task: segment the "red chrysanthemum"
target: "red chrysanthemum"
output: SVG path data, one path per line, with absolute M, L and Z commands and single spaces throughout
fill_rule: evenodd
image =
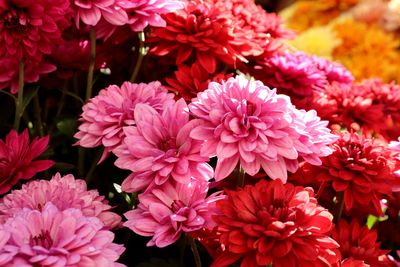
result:
M 273 262 L 273 267 L 302 266 L 332 266 L 339 261 L 339 255 L 336 250 L 339 245 L 328 236 L 332 226 L 332 215 L 325 209 L 318 205 L 311 188 L 296 187 L 291 184 L 284 184 L 279 180 L 269 182 L 262 180 L 254 186 L 248 186 L 237 191 L 227 191 L 228 199 L 217 201 L 217 206 L 223 214 L 214 216 L 218 229 L 221 234 L 219 238 L 223 252 L 215 260 L 212 266 L 227 266 L 243 257 L 241 267 L 260 266 L 265 266 Z
M 198 0 L 187 2 L 185 8 L 172 13 L 162 15 L 163 19 L 167 22 L 166 28 L 155 28 L 152 33 L 150 40 L 153 44 L 153 48 L 149 52 L 159 56 L 163 56 L 169 54 L 176 56 L 176 64 L 181 64 L 190 59 L 198 60 L 205 69 L 211 73 L 216 71 L 217 62 L 222 62 L 231 66 L 235 64 L 237 60 L 247 61 L 243 57 L 233 31 L 232 21 L 228 18 L 221 15 L 219 9 L 210 2 Z
M 197 93 L 203 91 L 207 89 L 208 85 L 211 81 L 220 82 L 227 79 L 233 75 L 226 74 L 222 72 L 216 73 L 210 73 L 205 69 L 202 66 L 197 60 L 190 66 L 183 64 L 178 66 L 178 70 L 174 72 L 174 76 L 166 78 L 166 82 L 168 83 L 171 90 L 174 91 L 181 97 L 188 101 L 197 96 Z
M 39 62 L 43 54 L 51 54 L 52 45 L 61 41 L 61 34 L 63 29 L 70 24 L 69 18 L 70 10 L 68 0 L 0 0 L 0 57 L 7 55 L 14 56 L 18 61 L 24 58 L 29 59 L 34 59 Z
M 314 100 L 312 107 L 313 109 L 317 110 L 318 114 L 323 118 L 330 121 L 330 123 L 342 125 L 350 129 L 352 128 L 352 124 L 357 124 L 366 128 L 373 128 L 376 126 L 382 129 L 384 127 L 383 122 L 384 115 L 383 112 L 383 105 L 379 103 L 374 102 L 372 96 L 361 92 L 355 85 L 334 83 L 332 85 L 328 85 L 322 90 L 315 93 Z
M 38 172 L 44 171 L 52 166 L 54 162 L 50 160 L 34 160 L 46 150 L 49 141 L 49 137 L 39 138 L 35 138 L 29 145 L 29 135 L 27 129 L 20 135 L 18 135 L 16 131 L 11 131 L 7 136 L 5 142 L 0 139 L 0 194 L 6 193 L 14 185 L 21 179 L 30 179 Z
M 366 226 L 361 226 L 357 220 L 353 220 L 349 223 L 342 219 L 338 223 L 336 227 L 332 232 L 332 237 L 339 243 L 340 247 L 339 249 L 342 257 L 342 266 L 354 267 L 365 267 L 369 266 L 378 267 L 391 266 L 386 255 L 389 252 L 380 249 L 380 243 L 377 242 L 377 234 L 376 230 L 371 230 Z
M 270 54 L 277 51 L 282 46 L 279 39 L 288 39 L 294 37 L 294 32 L 291 31 L 283 27 L 282 19 L 274 13 L 267 13 L 262 6 L 256 4 L 254 0 L 206 0 L 209 2 L 214 4 L 220 11 L 221 16 L 228 17 L 233 21 L 235 38 L 239 40 L 242 45 L 243 56 L 251 56 L 255 57 Z
M 369 79 L 353 85 L 335 83 L 325 87 L 324 89 L 315 93 L 312 108 L 316 109 L 321 118 L 328 120 L 334 124 L 339 124 L 349 128 L 355 123 L 367 130 L 374 131 L 386 137 L 393 139 L 400 135 L 399 127 L 400 115 L 400 86 L 393 83 L 389 84 L 385 84 L 381 81 L 376 79 Z
M 359 211 L 368 212 L 378 216 L 382 214 L 380 200 L 390 195 L 398 182 L 396 177 L 393 172 L 395 163 L 393 156 L 390 151 L 383 146 L 377 144 L 372 140 L 363 137 L 353 133 L 341 134 L 340 139 L 332 145 L 334 153 L 322 159 L 322 165 L 317 167 L 309 164 L 305 164 L 301 167 L 309 177 L 314 177 L 317 182 L 324 183 L 324 187 L 332 188 L 336 193 L 337 198 L 340 199 L 340 195 L 343 194 L 344 200 L 344 206 L 347 212 L 353 208 Z

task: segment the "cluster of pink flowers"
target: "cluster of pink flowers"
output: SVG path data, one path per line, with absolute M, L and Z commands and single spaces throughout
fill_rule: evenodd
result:
M 211 266 L 324 266 L 390 266 L 400 259 L 400 138 L 400 86 L 377 79 L 359 81 L 341 64 L 319 57 L 290 49 L 286 40 L 295 36 L 277 14 L 267 12 L 252 0 L 0 0 L 0 91 L 11 98 L 4 101 L 6 107 L 15 100 L 14 130 L 10 130 L 11 119 L 0 120 L 0 134 L 7 133 L 0 144 L 0 266 L 131 266 L 132 242 L 126 233 L 141 235 L 148 246 L 164 247 L 191 244 L 197 266 L 196 243 L 202 244 L 213 258 Z M 65 167 L 71 174 L 49 174 L 55 169 L 63 173 Z M 27 130 L 17 133 L 23 123 Z M 124 237 L 125 246 L 117 244 Z M 38 87 L 26 84 L 38 82 Z M 86 177 L 86 181 L 74 177 Z
M 25 185 L 19 190 L 15 190 L 0 200 L 0 238 L 1 242 L 0 251 L 0 265 L 5 266 L 66 266 L 70 265 L 79 266 L 90 264 L 104 264 L 101 266 L 125 266 L 115 263 L 124 250 L 123 246 L 113 243 L 114 235 L 109 229 L 118 226 L 121 220 L 120 216 L 110 211 L 111 207 L 104 198 L 100 196 L 96 190 L 87 191 L 85 181 L 76 179 L 71 175 L 63 176 L 56 174 L 50 181 L 42 180 L 32 181 Z

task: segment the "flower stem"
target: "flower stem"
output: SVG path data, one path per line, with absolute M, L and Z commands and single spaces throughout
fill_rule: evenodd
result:
M 195 240 L 195 239 L 192 238 L 188 236 L 188 241 L 191 247 L 191 251 L 192 250 L 195 262 L 195 266 L 198 267 L 202 267 L 201 260 L 197 247 Z
M 86 101 L 87 101 L 92 97 L 93 79 L 95 63 L 96 51 L 96 35 L 95 28 L 92 26 L 90 29 L 90 62 L 88 70 L 87 82 L 86 95 Z
M 94 69 L 95 65 L 96 49 L 96 35 L 95 28 L 92 26 L 90 29 L 90 61 L 88 71 L 87 80 L 86 95 L 86 99 L 85 97 L 86 102 L 92 97 L 93 81 Z M 85 151 L 81 146 L 78 150 L 78 171 L 80 175 L 84 176 L 85 153 Z
M 341 217 L 343 211 L 344 205 L 344 192 L 340 192 L 338 199 L 339 209 L 337 213 L 336 219 L 336 223 L 338 223 Z
M 24 68 L 25 64 L 24 60 L 20 60 L 22 61 L 19 63 L 19 67 L 18 86 L 18 96 L 16 102 L 16 107 L 14 123 L 14 128 L 17 132 L 19 130 L 20 122 L 21 117 L 23 112 L 23 107 L 24 79 Z
M 147 53 L 147 50 L 145 46 L 145 35 L 143 31 L 138 33 L 139 41 L 139 53 L 137 61 L 133 72 L 130 79 L 130 82 L 134 83 L 136 79 L 138 74 L 144 57 Z
M 39 134 L 40 137 L 42 137 L 44 136 L 43 121 L 42 123 L 41 111 L 39 99 L 38 95 L 36 94 L 34 97 L 33 102 L 34 100 L 34 106 L 35 116 L 37 127 Z
M 245 175 L 246 174 L 243 168 L 242 167 L 241 165 L 239 168 L 239 173 L 237 181 L 237 186 L 243 188 L 244 185 Z

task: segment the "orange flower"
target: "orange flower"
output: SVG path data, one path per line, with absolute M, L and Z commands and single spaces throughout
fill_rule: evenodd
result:
M 398 72 L 400 55 L 397 50 L 400 44 L 393 34 L 384 31 L 376 25 L 369 25 L 351 20 L 347 20 L 337 23 L 332 27 L 336 33 L 338 38 L 342 40 L 342 44 L 335 49 L 333 53 L 333 58 L 339 61 L 349 69 L 358 80 L 373 77 L 381 77 L 385 82 L 389 82 L 393 80 L 399 80 Z
M 296 3 L 289 8 L 283 11 L 282 17 L 286 18 L 286 22 L 288 27 L 299 31 L 303 31 L 311 27 L 316 26 L 326 25 L 341 14 L 341 12 L 345 11 L 357 4 L 360 0 L 314 0 L 312 1 L 308 0 L 300 1 Z

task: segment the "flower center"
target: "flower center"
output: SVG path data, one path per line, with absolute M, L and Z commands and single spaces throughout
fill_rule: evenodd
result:
M 45 231 L 41 230 L 43 231 L 38 235 L 30 238 L 30 244 L 33 246 L 40 246 L 47 249 L 51 248 L 53 244 L 53 241 L 48 230 Z
M 186 207 L 186 205 L 180 200 L 174 200 L 171 206 L 173 212 L 176 213 L 182 208 Z
M 12 31 L 19 32 L 23 32 L 27 30 L 27 18 L 24 10 L 16 10 L 12 9 L 7 13 L 6 13 L 3 19 L 5 28 L 6 28 Z

